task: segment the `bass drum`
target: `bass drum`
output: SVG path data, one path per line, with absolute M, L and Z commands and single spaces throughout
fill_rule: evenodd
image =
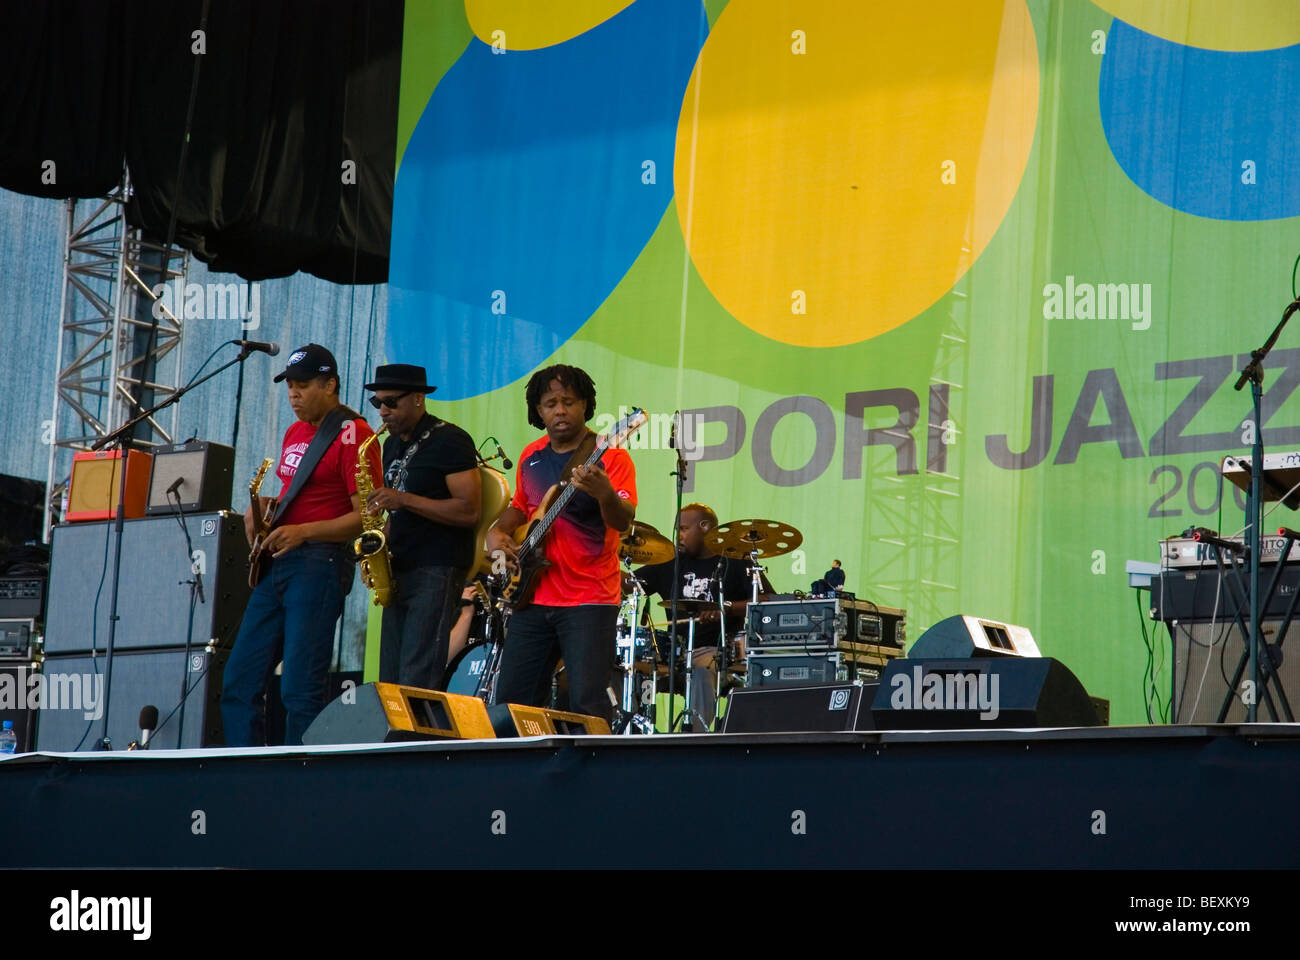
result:
M 488 642 L 477 642 L 467 647 L 448 665 L 449 677 L 446 687 L 446 693 L 480 697 L 488 679 L 487 669 L 495 644 Z

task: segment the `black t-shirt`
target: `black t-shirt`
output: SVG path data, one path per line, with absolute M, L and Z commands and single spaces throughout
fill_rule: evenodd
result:
M 681 588 L 678 599 L 708 599 L 716 602 L 717 598 L 711 589 L 710 582 L 722 563 L 721 574 L 724 600 L 748 600 L 751 590 L 751 583 L 747 570 L 747 561 L 710 555 L 697 559 L 680 552 L 679 573 Z M 656 594 L 665 601 L 672 598 L 673 560 L 661 564 L 649 565 L 634 571 L 648 593 Z M 697 647 L 716 645 L 719 631 L 716 622 L 696 624 L 695 642 Z M 728 630 L 739 631 L 743 625 L 742 614 L 728 614 Z M 666 619 L 671 616 L 671 608 L 659 607 L 656 602 L 653 608 L 655 620 Z M 679 642 L 684 642 L 681 638 L 683 628 L 679 625 Z M 684 620 L 687 615 L 679 610 L 679 617 Z
M 845 574 L 842 568 L 831 567 L 824 575 L 824 580 L 833 588 L 843 587 L 846 580 Z
M 445 479 L 449 475 L 477 468 L 476 450 L 471 437 L 460 427 L 426 414 L 413 430 L 409 441 L 403 441 L 400 436 L 391 435 L 384 441 L 383 458 L 386 486 L 433 500 L 447 499 L 451 496 Z M 409 569 L 427 566 L 467 567 L 473 562 L 474 530 L 470 527 L 455 527 L 431 521 L 409 510 L 394 510 L 389 513 L 389 547 L 394 567 Z M 420 446 L 406 465 L 405 477 L 397 476 L 396 462 L 401 459 L 412 444 L 418 442 Z M 419 437 L 430 427 L 429 436 L 421 442 Z

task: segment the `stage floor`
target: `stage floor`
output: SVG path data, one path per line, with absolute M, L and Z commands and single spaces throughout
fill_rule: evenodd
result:
M 899 868 L 1283 868 L 1300 866 L 1300 821 L 1283 813 L 1300 789 L 1300 724 L 792 734 L 711 734 L 639 737 L 564 737 L 356 746 L 19 755 L 0 761 L 0 806 L 18 829 L 0 847 L 0 867 L 456 867 L 591 868 L 742 867 Z

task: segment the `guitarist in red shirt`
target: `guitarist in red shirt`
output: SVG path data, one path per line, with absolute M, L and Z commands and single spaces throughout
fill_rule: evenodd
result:
M 549 695 L 552 673 L 560 656 L 565 662 L 571 711 L 609 718 L 612 706 L 606 691 L 615 654 L 615 630 L 621 594 L 618 554 L 619 535 L 633 521 L 636 503 L 635 468 L 625 449 L 609 448 L 591 467 L 583 464 L 595 438 L 586 425 L 595 413 L 596 389 L 587 372 L 560 363 L 534 373 L 525 390 L 529 423 L 547 433 L 526 447 L 518 460 L 515 498 L 487 534 L 487 553 L 502 552 L 511 568 L 517 568 L 518 546 L 514 538 L 553 486 L 565 478 L 566 468 L 572 467 L 569 483 L 576 491 L 548 531 L 544 543 L 547 566 L 535 575 L 532 599 L 511 615 L 503 652 L 496 698 L 499 703 L 543 704 Z
M 286 432 L 276 471 L 283 486 L 258 563 L 260 577 L 246 607 L 239 633 L 224 671 L 222 713 L 226 743 L 231 746 L 260 746 L 266 744 L 264 706 L 267 684 L 276 664 L 282 660 L 281 691 L 286 713 L 285 743 L 302 744 L 302 734 L 325 705 L 327 675 L 333 650 L 335 627 L 356 570 L 346 553 L 351 540 L 361 532 L 360 503 L 356 488 L 358 446 L 374 433 L 362 417 L 339 402 L 340 380 L 334 356 L 321 345 L 309 344 L 295 351 L 275 382 L 287 382 L 288 399 L 297 419 Z M 381 484 L 380 452 L 372 445 L 368 457 L 373 482 Z M 250 546 L 255 538 L 252 508 L 244 516 Z

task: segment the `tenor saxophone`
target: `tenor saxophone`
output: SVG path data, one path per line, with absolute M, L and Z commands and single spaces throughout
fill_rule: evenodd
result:
M 377 513 L 371 513 L 366 508 L 367 500 L 374 489 L 367 457 L 368 448 L 379 438 L 380 434 L 373 434 L 359 446 L 356 473 L 356 487 L 362 503 L 362 534 L 353 541 L 352 547 L 354 556 L 359 563 L 361 580 L 365 586 L 373 592 L 373 604 L 385 607 L 391 602 L 395 586 L 386 538 L 383 531 L 384 519 Z

